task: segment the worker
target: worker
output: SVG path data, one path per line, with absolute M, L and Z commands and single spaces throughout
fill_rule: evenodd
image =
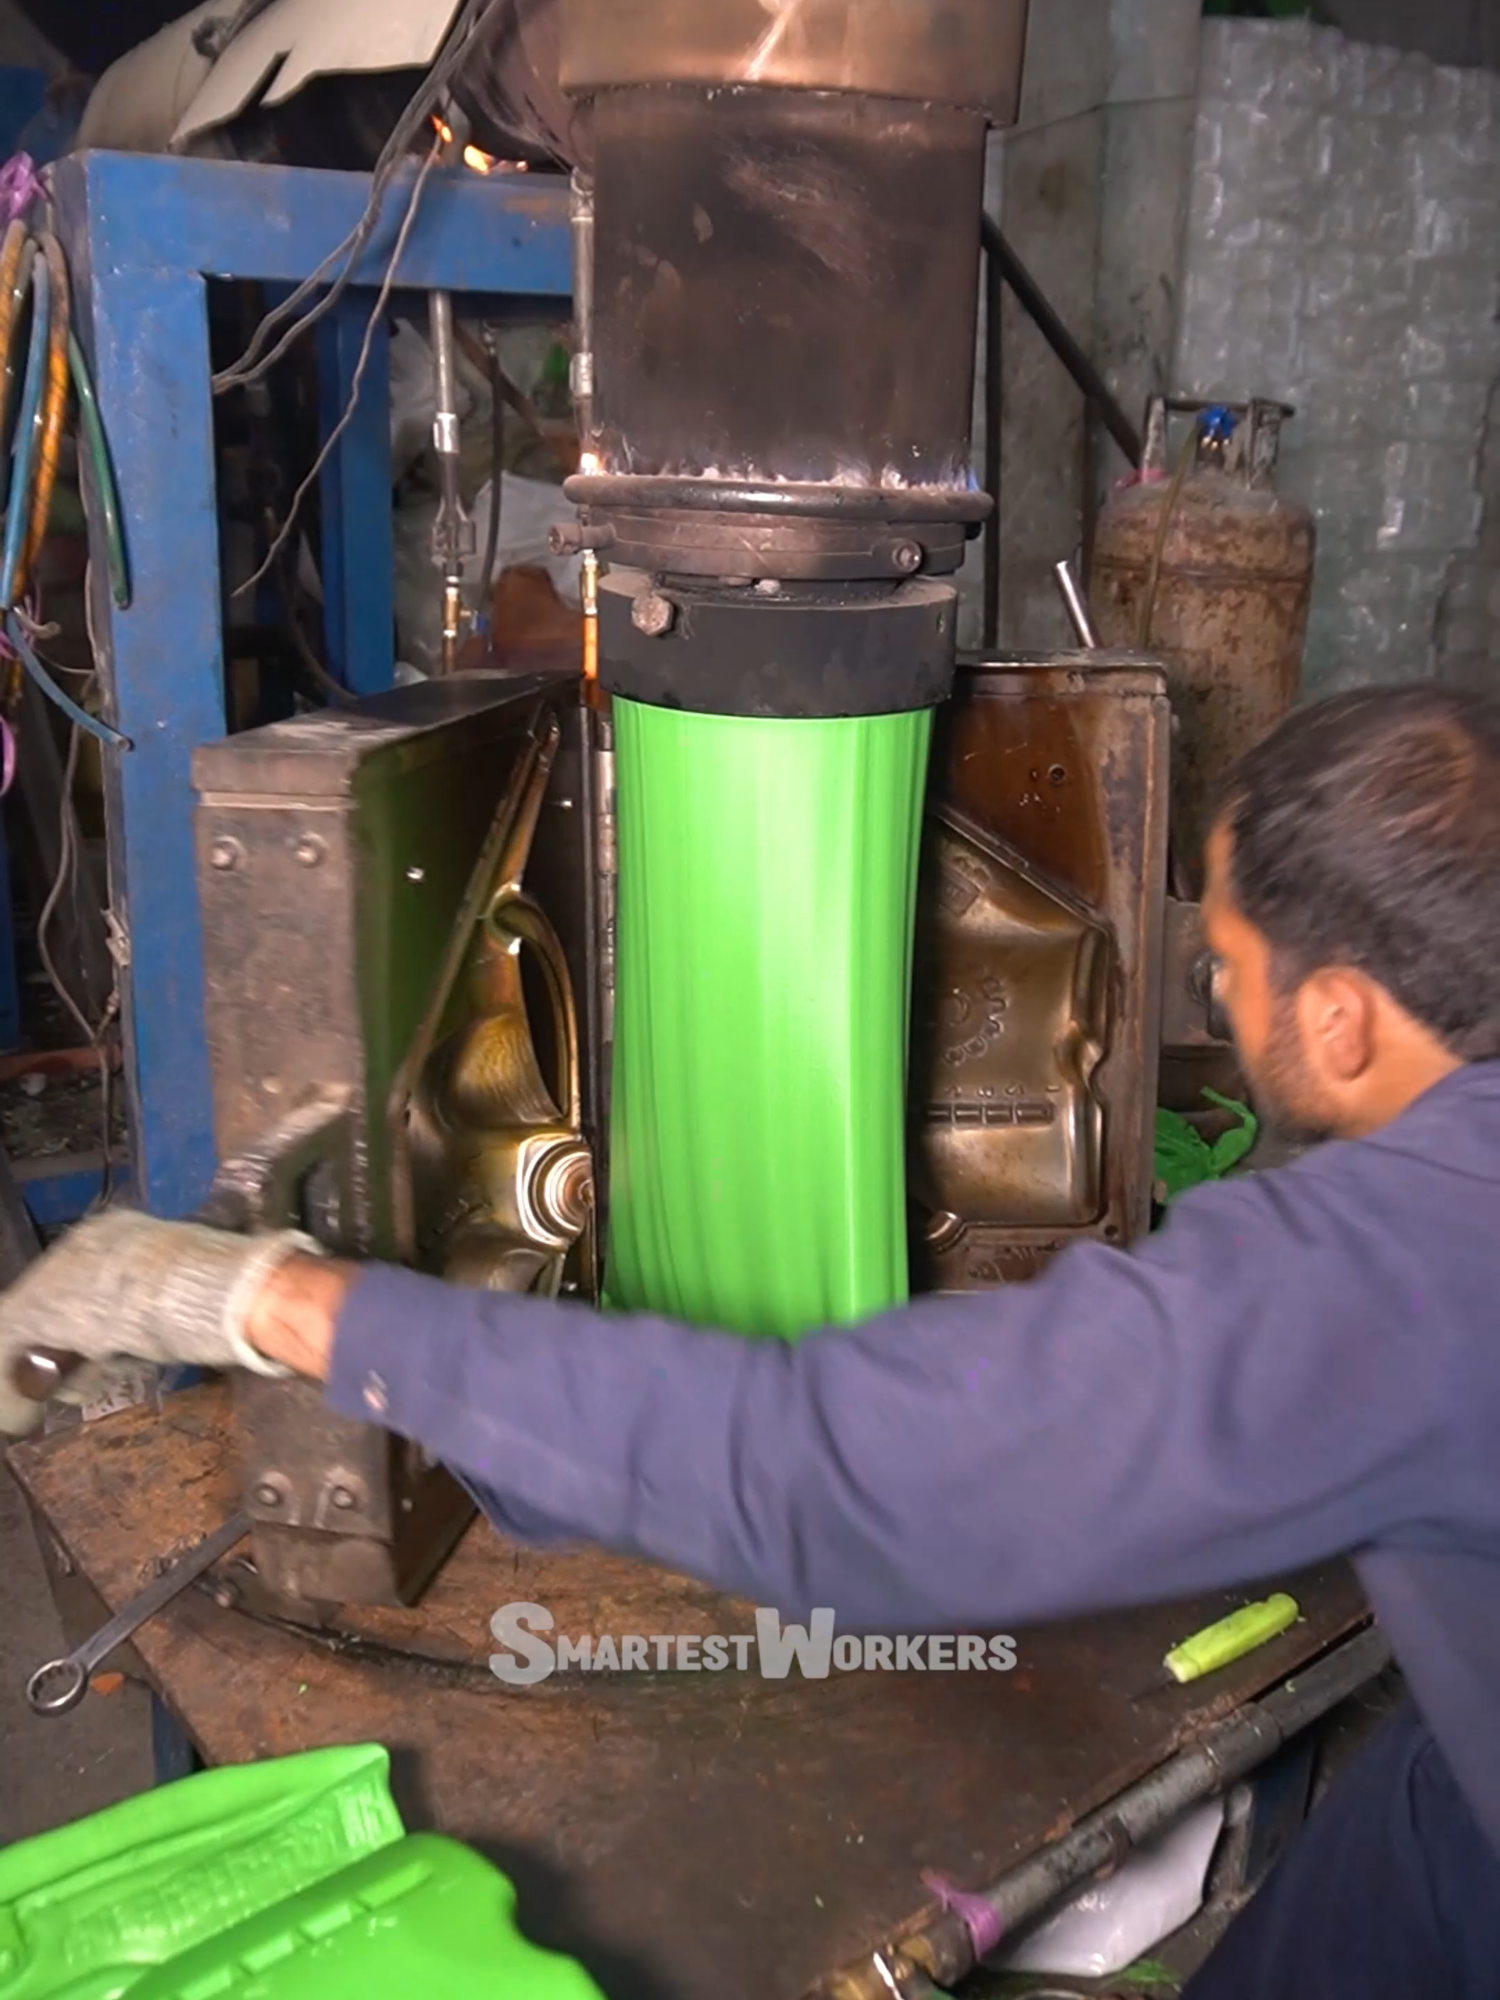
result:
M 1468 693 L 1418 688 L 1349 694 L 1297 712 L 1241 762 L 1209 842 L 1204 913 L 1220 989 L 1259 1106 L 1314 1144 L 1290 1165 L 1190 1192 L 1136 1249 L 1075 1246 L 1027 1286 L 921 1300 L 790 1346 L 533 1298 L 459 1290 L 419 1274 L 314 1255 L 294 1234 L 255 1241 L 118 1211 L 81 1224 L 0 1299 L 0 1365 L 28 1344 L 301 1374 L 322 1381 L 332 1408 L 403 1432 L 469 1479 L 500 1526 L 524 1538 L 586 1538 L 663 1563 L 790 1615 L 831 1605 L 847 1630 L 979 1633 L 1244 1583 L 1351 1552 L 1414 1697 L 1342 1775 L 1292 1850 L 1187 1989 L 1192 2000 L 1489 1999 L 1500 1993 L 1500 921 L 1500 706 Z

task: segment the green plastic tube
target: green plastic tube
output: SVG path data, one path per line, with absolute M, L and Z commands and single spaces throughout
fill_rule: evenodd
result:
M 930 730 L 929 712 L 830 720 L 730 718 L 614 701 L 619 879 L 607 1297 L 614 1308 L 660 1311 L 696 1324 L 790 1339 L 821 1325 L 851 1322 L 905 1299 L 908 1290 L 904 1157 L 904 1107 L 915 882 Z

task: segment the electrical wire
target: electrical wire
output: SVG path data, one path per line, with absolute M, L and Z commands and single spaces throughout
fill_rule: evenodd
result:
M 371 190 L 364 210 L 356 226 L 289 295 L 265 315 L 240 358 L 212 378 L 215 395 L 260 380 L 288 350 L 292 344 L 332 308 L 352 280 L 361 255 L 378 224 L 388 186 L 457 73 L 495 0 L 466 0 L 432 66 L 384 144 L 371 175 Z M 300 306 L 315 296 L 341 258 L 342 267 L 307 312 L 297 317 Z M 268 352 L 262 352 L 263 343 L 287 320 L 295 321 Z
M 48 332 L 50 276 L 47 260 L 39 256 L 32 260 L 30 275 L 33 318 L 13 453 L 14 469 L 10 499 L 5 518 L 3 557 L 0 561 L 0 605 L 8 611 L 17 597 L 25 532 L 30 519 L 26 500 L 33 446 L 41 400 Z
M 376 333 L 394 285 L 400 261 L 413 227 L 426 182 L 443 149 L 441 139 L 430 148 L 415 177 L 410 200 L 367 325 L 351 380 L 348 399 L 340 418 L 329 432 L 309 472 L 295 491 L 285 519 L 260 566 L 231 593 L 238 598 L 253 589 L 275 565 L 294 528 L 304 498 L 313 487 L 332 452 L 354 416 Z
M 78 877 L 77 825 L 72 796 L 82 738 L 76 725 L 70 731 L 60 793 L 58 868 L 36 925 L 38 951 L 48 982 L 95 1052 L 99 1064 L 102 1127 L 100 1187 L 90 1206 L 90 1213 L 107 1203 L 113 1191 L 113 1076 L 107 1032 L 119 1009 L 119 989 L 116 981 L 98 1026 L 92 1025 L 59 973 L 47 940 L 47 933 L 65 888 L 76 888 Z
M 78 410 L 80 426 L 102 518 L 112 598 L 119 609 L 128 609 L 132 596 L 126 555 L 118 490 L 87 358 L 71 328 L 68 339 L 69 366 Z
M 59 242 L 49 230 L 38 233 L 38 253 L 49 274 L 50 307 L 46 332 L 45 379 L 36 438 L 37 467 L 33 485 L 19 573 L 14 582 L 17 594 L 23 593 L 46 535 L 58 475 L 61 441 L 69 394 L 70 289 L 66 262 Z
M 0 244 L 0 370 L 0 440 L 8 439 L 11 396 L 14 384 L 13 336 L 20 322 L 22 304 L 29 290 L 30 259 L 35 256 L 35 246 L 23 221 L 18 218 L 8 224 Z M 0 447 L 0 509 L 6 504 L 10 480 L 9 452 Z
M 13 607 L 4 614 L 5 639 L 25 670 L 46 697 L 66 715 L 71 723 L 110 747 L 127 750 L 133 747 L 131 740 L 100 719 L 89 714 L 54 681 L 38 659 L 30 643 L 20 615 Z
M 348 707 L 358 706 L 357 697 L 341 684 L 317 656 L 301 624 L 284 546 L 279 553 L 275 566 L 275 572 L 285 612 L 288 629 L 298 658 L 310 680 L 330 705 Z

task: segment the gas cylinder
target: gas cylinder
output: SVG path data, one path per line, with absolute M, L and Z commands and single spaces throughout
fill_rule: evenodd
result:
M 1294 412 L 1285 404 L 1258 399 L 1239 405 L 1154 397 L 1149 404 L 1140 476 L 1109 499 L 1098 520 L 1088 591 L 1102 645 L 1152 653 L 1166 666 L 1174 718 L 1171 785 L 1172 843 L 1177 872 L 1193 895 L 1202 883 L 1202 849 L 1230 767 L 1238 755 L 1270 731 L 1293 704 L 1299 679 L 1313 573 L 1316 531 L 1309 512 L 1275 493 L 1274 478 L 1281 426 Z M 1192 421 L 1168 440 L 1172 417 Z

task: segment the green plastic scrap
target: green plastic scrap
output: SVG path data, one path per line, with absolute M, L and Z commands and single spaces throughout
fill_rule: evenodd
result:
M 1181 1114 L 1159 1107 L 1155 1113 L 1154 1177 L 1168 1202 L 1192 1187 L 1225 1175 L 1252 1150 L 1258 1131 L 1258 1120 L 1247 1106 L 1206 1087 L 1200 1093 L 1205 1100 L 1235 1115 L 1240 1122 L 1223 1133 L 1211 1146 Z
M 596 1988 L 577 1964 L 532 1946 L 514 1927 L 512 1886 L 487 1860 L 440 1836 L 406 1836 L 388 1787 L 389 1756 L 379 1745 L 356 1745 L 201 1773 L 0 1851 L 0 2000 L 194 2000 L 253 1993 L 257 2000 L 384 2000 L 443 1988 L 470 2000 L 600 2000 Z
M 615 1308 L 658 1311 L 743 1333 L 793 1339 L 814 1327 L 857 1320 L 907 1296 L 904 1105 L 916 873 L 930 729 L 929 712 L 825 720 L 722 717 L 660 708 L 614 700 L 619 875 L 607 1301 Z

